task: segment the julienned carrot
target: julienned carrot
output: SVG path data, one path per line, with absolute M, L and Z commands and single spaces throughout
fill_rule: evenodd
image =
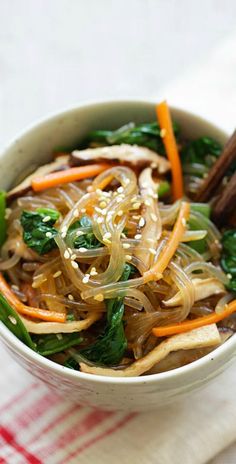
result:
M 46 321 L 55 322 L 65 322 L 66 318 L 66 315 L 62 313 L 36 308 L 30 307 L 23 304 L 16 296 L 12 291 L 1 273 L 0 274 L 0 293 L 6 298 L 9 303 L 18 313 L 34 318 Z
M 190 204 L 187 202 L 182 202 L 177 220 L 171 233 L 169 239 L 159 257 L 157 261 L 149 270 L 145 272 L 143 276 L 146 282 L 153 280 L 157 280 L 161 278 L 164 271 L 168 265 L 176 250 L 181 240 L 186 229 L 186 222 L 189 216 L 190 208 Z
M 103 163 L 99 164 L 94 164 L 83 166 L 75 167 L 68 169 L 51 173 L 46 175 L 42 177 L 37 177 L 32 180 L 32 187 L 34 191 L 40 191 L 57 186 L 61 184 L 67 183 L 95 176 L 102 172 L 110 167 L 110 165 Z
M 233 300 L 232 302 L 226 305 L 224 310 L 220 313 L 213 313 L 209 315 L 200 317 L 192 320 L 188 320 L 180 323 L 155 328 L 154 327 L 152 331 L 154 335 L 158 337 L 162 337 L 176 334 L 193 330 L 193 329 L 212 324 L 216 323 L 229 316 L 236 311 L 236 300 Z
M 173 190 L 173 196 L 175 200 L 183 197 L 183 182 L 182 169 L 176 142 L 174 133 L 169 109 L 165 100 L 163 102 L 157 105 L 156 110 L 158 121 L 161 129 L 163 133 L 163 142 L 165 147 L 166 153 L 171 165 L 172 176 Z

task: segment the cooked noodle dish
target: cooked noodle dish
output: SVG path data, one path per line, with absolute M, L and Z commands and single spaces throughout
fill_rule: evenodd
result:
M 236 190 L 236 134 L 232 135 L 224 147 L 206 133 L 195 139 L 186 139 L 177 120 L 172 120 L 168 106 L 165 101 L 156 106 L 156 121 L 144 121 L 138 125 L 129 120 L 114 130 L 100 129 L 90 132 L 73 148 L 56 147 L 49 163 L 27 172 L 10 191 L 0 191 L 0 321 L 22 342 L 40 355 L 68 368 L 90 374 L 117 377 L 130 377 L 165 372 L 193 362 L 217 348 L 234 334 L 236 327 L 236 219 L 235 212 Z

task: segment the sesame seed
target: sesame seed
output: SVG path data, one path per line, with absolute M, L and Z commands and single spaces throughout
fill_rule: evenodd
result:
M 157 222 L 157 218 L 158 219 L 156 215 L 154 213 L 150 213 L 152 214 L 150 215 L 153 222 Z
M 75 209 L 73 213 L 74 218 L 75 217 L 78 217 L 79 216 L 79 212 L 78 209 Z
M 100 208 L 96 206 L 95 207 L 95 211 L 99 213 L 99 214 L 103 214 L 103 210 Z
M 182 218 L 182 224 L 185 228 L 186 224 L 186 219 L 184 218 Z
M 83 277 L 82 282 L 86 284 L 87 283 L 88 283 L 90 276 L 90 274 L 85 274 L 84 279 Z
M 51 238 L 52 237 L 52 233 L 49 231 L 47 232 L 45 233 L 47 234 L 45 234 L 47 238 Z
M 128 243 L 123 243 L 123 247 L 124 249 L 128 249 L 132 246 Z
M 77 269 L 78 267 L 78 265 L 76 261 L 71 261 L 71 264 L 74 269 Z
M 133 209 L 139 209 L 141 204 L 142 203 L 138 202 L 133 204 Z
M 162 128 L 160 132 L 160 135 L 162 138 L 165 137 L 166 133 L 166 129 L 164 128 Z
M 155 169 L 157 167 L 157 163 L 156 162 L 152 162 L 151 165 L 150 165 L 152 169 Z
M 79 230 L 76 232 L 76 236 L 78 236 L 78 237 L 84 234 L 83 233 L 81 230 Z
M 69 246 L 68 249 L 68 250 L 70 254 L 72 254 L 72 250 Z
M 62 238 L 65 238 L 67 233 L 66 232 L 62 232 L 61 235 Z
M 98 272 L 97 272 L 95 267 L 92 267 L 90 273 L 91 276 L 94 276 L 98 274 Z
M 121 236 L 122 238 L 126 239 L 126 236 L 122 231 Z
M 145 223 L 145 220 L 142 216 L 139 221 L 139 227 L 144 227 Z
M 131 261 L 132 257 L 131 255 L 125 255 L 125 260 L 127 261 Z
M 154 192 L 153 192 L 151 196 L 152 196 L 153 199 L 157 199 L 158 198 L 158 194 Z
M 17 324 L 17 320 L 14 318 L 16 317 L 14 317 L 10 315 L 9 314 L 8 318 L 13 325 L 16 325 Z
M 81 211 L 82 214 L 86 213 L 86 208 L 82 208 Z
M 124 189 L 121 185 L 117 190 L 118 193 L 123 193 Z
M 48 214 L 48 216 L 45 216 L 42 220 L 42 222 L 46 223 L 47 222 L 51 220 L 51 218 Z
M 76 259 L 77 255 L 76 254 L 72 254 L 71 257 L 71 259 L 72 261 Z
M 104 300 L 104 297 L 102 293 L 100 293 L 95 296 L 94 297 L 95 300 L 101 302 Z
M 134 239 L 138 240 L 142 238 L 142 235 L 140 234 L 136 234 L 134 237 Z
M 126 178 L 124 181 L 124 183 L 126 186 L 130 184 L 130 179 Z
M 96 194 L 101 195 L 103 193 L 101 189 L 97 188 L 96 190 Z
M 140 215 L 133 215 L 133 219 L 138 220 L 140 219 Z
M 149 248 L 149 252 L 155 256 L 156 254 L 156 250 L 153 248 Z
M 103 223 L 103 218 L 102 217 L 98 217 L 97 220 L 98 225 L 99 224 Z
M 63 226 L 61 230 L 62 233 L 65 233 L 63 232 L 67 233 L 67 227 L 65 226 Z
M 103 210 L 104 207 L 105 209 L 107 205 L 106 201 L 101 201 L 99 205 Z
M 55 272 L 53 275 L 54 278 L 56 278 L 60 276 L 61 276 L 62 272 L 63 271 L 58 270 L 60 271 Z
M 147 206 L 151 206 L 151 204 L 150 200 L 146 199 L 148 200 L 145 200 L 144 204 Z
M 62 340 L 63 339 L 62 334 L 58 333 L 60 334 L 56 334 L 56 336 L 58 340 Z
M 116 201 L 117 203 L 121 203 L 123 200 L 121 196 L 117 196 Z
M 70 254 L 68 250 L 69 249 L 65 250 L 64 254 L 64 258 L 67 259 L 71 258 L 70 257 Z
M 122 216 L 123 214 L 123 210 L 119 210 L 117 213 L 118 216 Z
M 135 196 L 131 198 L 131 203 L 133 203 L 137 202 L 137 197 Z
M 87 251 L 88 250 L 84 247 L 81 247 L 77 250 L 82 253 L 83 253 Z
M 110 232 L 106 232 L 103 236 L 103 239 L 107 239 L 111 238 L 111 233 Z
M 74 298 L 72 294 L 68 294 L 68 298 L 71 302 L 72 300 L 73 302 Z
M 88 186 L 87 188 L 87 192 L 92 192 L 93 191 L 93 187 L 92 186 Z
M 229 280 L 233 279 L 232 278 L 232 275 L 229 273 L 227 274 L 226 275 Z

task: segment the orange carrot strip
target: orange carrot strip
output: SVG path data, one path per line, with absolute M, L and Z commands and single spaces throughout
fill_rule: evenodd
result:
M 103 163 L 99 164 L 94 164 L 83 166 L 75 167 L 68 169 L 48 174 L 42 177 L 37 177 L 32 180 L 32 187 L 34 191 L 40 191 L 57 186 L 61 184 L 67 183 L 87 178 L 93 177 L 99 174 L 110 167 L 110 165 Z
M 190 208 L 190 204 L 187 202 L 182 202 L 177 220 L 171 233 L 168 241 L 165 247 L 161 253 L 157 261 L 149 270 L 145 272 L 143 276 L 146 282 L 153 280 L 157 280 L 161 278 L 164 271 L 169 263 L 175 252 L 181 240 L 186 229 L 186 222 L 189 216 Z
M 214 313 L 209 315 L 200 317 L 192 320 L 188 320 L 183 322 L 165 326 L 161 327 L 157 327 L 152 330 L 153 334 L 158 337 L 162 337 L 180 333 L 192 330 L 203 326 L 212 324 L 216 323 L 229 316 L 236 311 L 236 300 L 233 301 L 226 305 L 224 310 L 220 313 Z
M 66 322 L 66 316 L 65 314 L 38 308 L 35 308 L 24 305 L 16 296 L 12 291 L 1 273 L 0 274 L 0 293 L 7 299 L 9 303 L 18 313 L 23 314 L 32 318 L 40 319 L 45 321 L 56 322 Z
M 156 112 L 158 120 L 160 127 L 163 132 L 163 141 L 165 148 L 167 156 L 171 165 L 172 174 L 173 190 L 173 196 L 175 200 L 183 197 L 183 182 L 182 169 L 176 142 L 174 133 L 169 109 L 166 101 L 164 101 L 156 106 Z

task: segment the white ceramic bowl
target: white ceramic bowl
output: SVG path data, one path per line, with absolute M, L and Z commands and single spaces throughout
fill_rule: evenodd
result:
M 18 362 L 32 374 L 45 382 L 58 392 L 66 393 L 66 397 L 84 405 L 96 406 L 106 409 L 122 409 L 138 411 L 157 408 L 201 387 L 218 374 L 226 367 L 235 355 L 236 351 L 236 334 L 221 346 L 206 356 L 186 366 L 164 373 L 132 378 L 122 378 L 100 377 L 74 371 L 57 364 L 35 353 L 17 339 L 4 325 L 0 323 L 0 337 L 7 349 Z M 60 113 L 35 125 L 14 141 L 0 157 L 0 188 L 6 189 L 10 187 L 15 178 L 32 164 L 43 164 L 49 160 L 54 147 L 73 145 L 91 130 L 107 128 L 114 129 L 130 121 L 138 123 L 155 120 L 155 107 L 153 102 L 131 101 L 114 101 L 84 105 Z M 174 118 L 181 126 L 184 135 L 191 138 L 203 135 L 209 135 L 224 143 L 227 137 L 225 133 L 205 120 L 183 110 L 172 108 L 172 114 Z

